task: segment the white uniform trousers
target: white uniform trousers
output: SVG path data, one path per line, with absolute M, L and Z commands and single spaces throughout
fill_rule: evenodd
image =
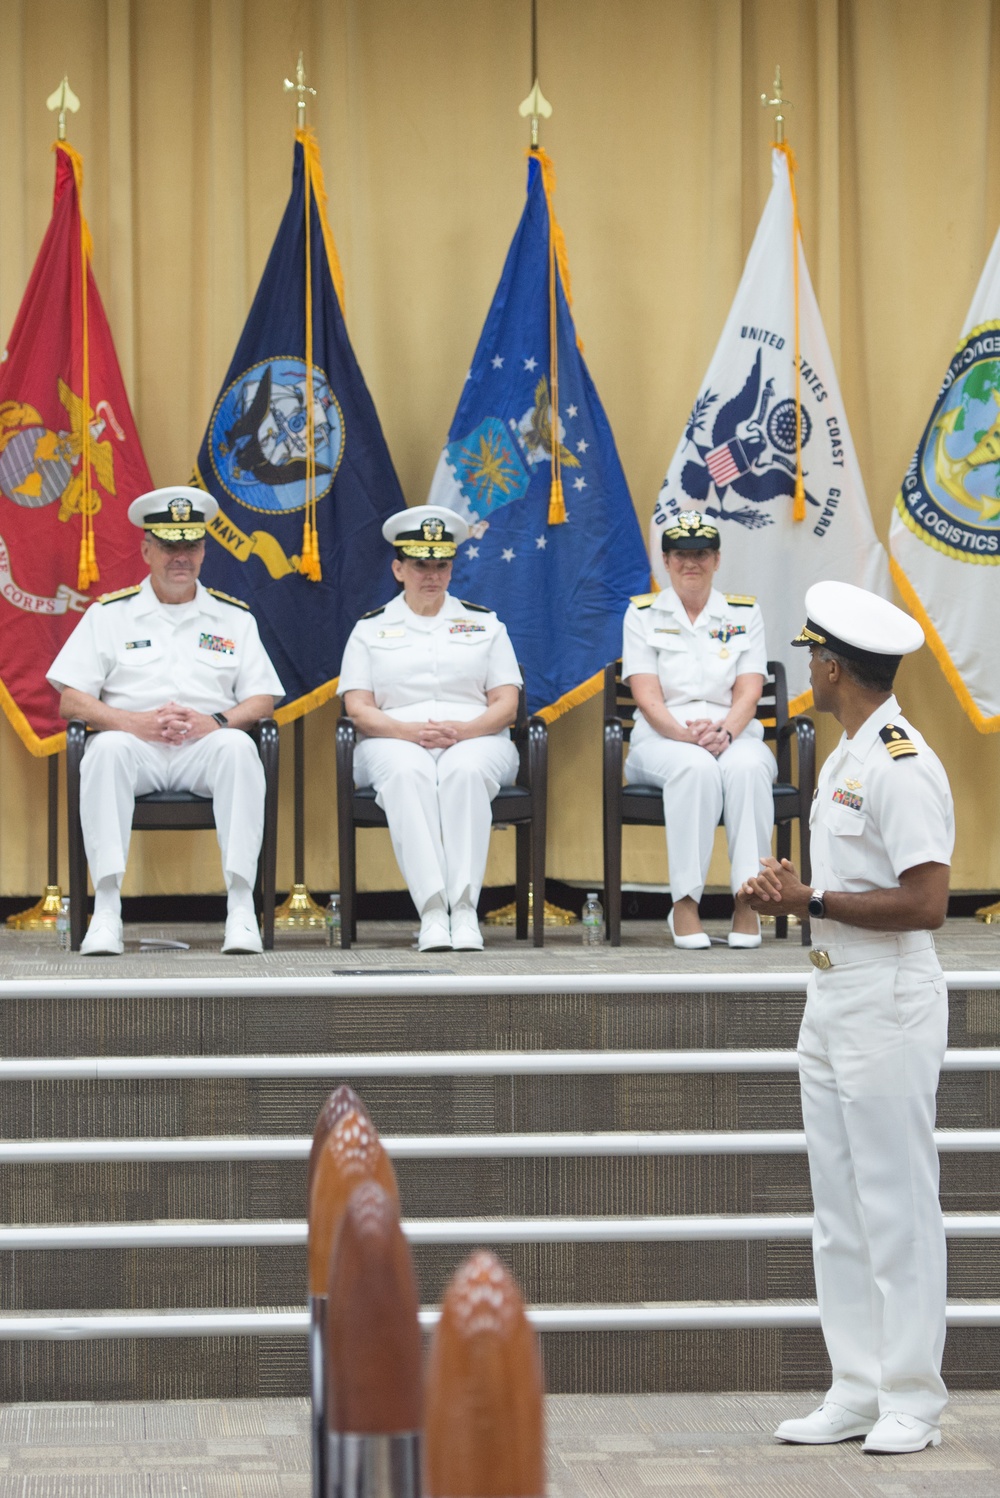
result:
M 408 741 L 386 738 L 364 738 L 355 749 L 354 776 L 357 787 L 374 787 L 377 803 L 385 812 L 397 861 L 419 914 L 434 895 L 441 895 L 450 909 L 461 901 L 477 904 L 486 867 L 492 818 L 491 803 L 501 786 L 515 783 L 519 762 L 516 747 L 504 734 L 467 739 L 443 750 L 428 750 Z
M 759 872 L 760 858 L 770 853 L 774 820 L 772 787 L 777 775 L 777 761 L 763 741 L 746 729 L 718 759 L 699 746 L 666 739 L 658 734 L 630 747 L 624 770 L 627 784 L 662 786 L 670 887 L 674 902 L 689 896 L 698 903 L 705 888 L 719 817 L 724 820 L 731 866 L 731 888 L 734 895 L 745 880 Z
M 833 1370 L 829 1399 L 865 1416 L 899 1410 L 936 1426 L 948 1396 L 939 1371 L 945 1339 L 946 1245 L 938 1192 L 939 1170 L 934 1134 L 936 1089 L 947 1038 L 947 992 L 932 944 L 926 949 L 890 958 L 852 963 L 810 975 L 798 1049 L 802 1102 L 815 1213 L 813 1252 L 821 1323 Z
M 211 797 L 224 874 L 235 874 L 253 886 L 263 832 L 265 778 L 257 747 L 248 734 L 236 729 L 221 729 L 183 746 L 150 743 L 123 731 L 103 731 L 89 738 L 81 768 L 81 823 L 88 862 L 95 887 L 102 878 L 123 875 L 127 862 L 135 797 L 155 791 L 184 790 Z

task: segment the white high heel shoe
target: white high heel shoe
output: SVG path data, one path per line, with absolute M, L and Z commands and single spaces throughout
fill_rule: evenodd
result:
M 687 935 L 678 935 L 675 931 L 674 926 L 673 907 L 668 914 L 668 928 L 675 947 L 692 950 L 710 948 L 712 939 L 703 931 Z
M 730 948 L 748 949 L 760 947 L 762 943 L 762 936 L 759 915 L 757 921 L 757 935 L 730 930 L 727 940 Z

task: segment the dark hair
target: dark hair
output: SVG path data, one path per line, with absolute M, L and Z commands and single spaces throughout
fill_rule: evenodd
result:
M 849 659 L 827 648 L 822 648 L 817 652 L 822 660 L 835 661 L 849 678 L 865 690 L 876 692 L 892 692 L 894 679 L 901 660 L 900 656 L 878 656 L 872 655 L 863 660 Z

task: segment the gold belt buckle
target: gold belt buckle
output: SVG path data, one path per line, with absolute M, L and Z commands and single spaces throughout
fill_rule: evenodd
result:
M 832 968 L 833 964 L 829 954 L 825 949 L 811 949 L 809 955 L 809 960 L 814 967 L 820 970 L 827 970 Z

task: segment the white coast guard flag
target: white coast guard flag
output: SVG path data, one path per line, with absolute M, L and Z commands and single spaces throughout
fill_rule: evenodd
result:
M 998 233 L 974 296 L 954 354 L 898 496 L 890 530 L 893 577 L 907 605 L 923 625 L 929 643 L 966 713 L 980 732 L 1000 732 L 1000 669 L 997 662 L 997 641 L 1000 636 L 1000 237 Z
M 809 585 L 822 580 L 843 580 L 887 596 L 889 590 L 886 554 L 876 537 L 832 359 L 798 233 L 795 237 L 799 282 L 801 454 L 805 494 L 805 518 L 793 519 L 797 458 L 793 231 L 794 211 L 788 159 L 783 149 L 772 153 L 772 186 L 731 310 L 661 490 L 650 525 L 650 560 L 656 581 L 665 586 L 667 576 L 661 549 L 662 526 L 684 509 L 697 509 L 720 526 L 722 555 L 718 584 L 726 591 L 756 594 L 764 615 L 769 658 L 783 660 L 794 711 L 809 706 L 808 653 L 788 647 L 804 618 L 804 595 Z

